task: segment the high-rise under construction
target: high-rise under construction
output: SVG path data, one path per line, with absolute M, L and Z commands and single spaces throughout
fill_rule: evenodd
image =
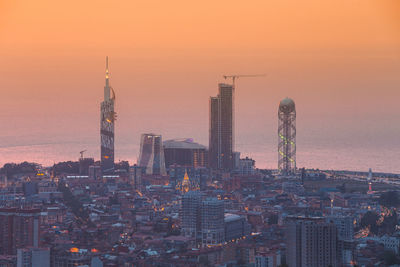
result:
M 209 148 L 209 164 L 212 169 L 232 170 L 233 166 L 234 135 L 234 86 L 229 84 L 219 83 L 219 93 L 217 97 L 211 97 L 210 102 Z

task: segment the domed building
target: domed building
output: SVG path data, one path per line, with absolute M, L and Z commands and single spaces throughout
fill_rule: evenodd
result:
M 205 146 L 195 142 L 189 138 L 184 139 L 177 139 L 167 140 L 163 142 L 163 146 L 165 158 L 165 163 L 167 168 L 174 164 L 177 164 L 181 166 L 198 168 L 199 167 L 208 167 L 208 150 Z

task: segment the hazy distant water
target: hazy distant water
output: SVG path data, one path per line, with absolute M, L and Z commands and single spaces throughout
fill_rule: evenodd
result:
M 400 147 L 397 145 L 391 147 L 371 145 L 370 147 L 363 146 L 339 145 L 331 144 L 325 147 L 321 143 L 313 144 L 311 137 L 308 141 L 306 137 L 305 140 L 299 140 L 297 147 L 297 163 L 298 167 L 329 169 L 358 170 L 367 171 L 369 167 L 378 172 L 385 172 L 400 173 Z M 79 156 L 79 151 L 83 149 L 88 149 L 85 156 L 99 158 L 99 148 L 96 140 L 89 140 L 85 139 L 71 142 L 59 143 L 40 143 L 8 146 L 4 144 L 0 147 L 0 165 L 9 162 L 16 162 L 27 161 L 36 162 L 48 166 L 52 165 L 55 162 L 71 160 L 77 160 Z M 249 156 L 255 159 L 257 167 L 266 168 L 277 168 L 277 159 L 276 142 L 265 142 L 265 140 L 257 140 L 251 139 L 237 144 L 237 150 L 241 151 L 243 156 Z M 122 142 L 116 144 L 116 161 L 121 160 L 127 160 L 131 163 L 136 163 L 138 156 L 139 144 L 131 142 Z

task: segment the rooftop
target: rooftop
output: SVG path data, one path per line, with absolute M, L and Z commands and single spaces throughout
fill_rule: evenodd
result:
M 163 144 L 164 148 L 187 149 L 206 149 L 207 147 L 198 143 L 194 142 L 193 139 L 189 138 L 184 138 L 182 139 L 173 139 L 164 141 Z

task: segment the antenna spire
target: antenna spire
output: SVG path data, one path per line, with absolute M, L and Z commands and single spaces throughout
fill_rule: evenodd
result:
M 110 78 L 109 77 L 109 73 L 108 60 L 108 56 L 106 56 L 106 79 Z
M 105 100 L 109 100 L 110 98 L 110 85 L 109 80 L 110 76 L 109 72 L 108 57 L 107 55 L 106 57 L 106 64 L 105 81 L 104 94 L 104 98 Z

